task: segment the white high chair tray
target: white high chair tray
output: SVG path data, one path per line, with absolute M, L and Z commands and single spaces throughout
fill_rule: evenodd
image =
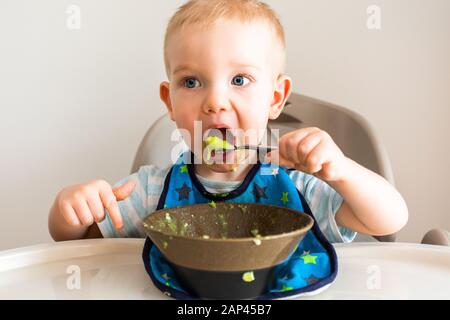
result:
M 143 239 L 96 239 L 53 243 L 21 248 L 0 252 L 0 299 L 168 299 L 152 283 L 145 271 L 141 257 L 143 246 Z M 311 297 L 303 297 L 299 299 L 450 299 L 450 247 L 395 243 L 353 243 L 335 245 L 339 260 L 339 272 L 336 280 L 326 291 Z

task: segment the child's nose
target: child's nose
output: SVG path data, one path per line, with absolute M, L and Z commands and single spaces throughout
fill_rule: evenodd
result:
M 225 111 L 229 110 L 230 106 L 230 104 L 226 90 L 224 90 L 220 88 L 215 88 L 217 89 L 212 89 L 209 91 L 204 103 L 204 112 L 207 113 L 217 113 L 221 111 Z

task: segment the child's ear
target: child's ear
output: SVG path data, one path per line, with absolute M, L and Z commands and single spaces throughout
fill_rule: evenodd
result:
M 169 82 L 165 81 L 160 84 L 160 98 L 164 103 L 165 104 L 168 111 L 170 117 L 173 122 L 174 120 L 173 109 L 172 104 L 170 98 L 170 86 Z
M 273 99 L 270 107 L 269 114 L 269 119 L 272 120 L 277 119 L 281 113 L 286 102 L 291 92 L 292 88 L 292 80 L 289 76 L 285 75 L 281 75 L 276 79 L 275 89 L 273 93 Z

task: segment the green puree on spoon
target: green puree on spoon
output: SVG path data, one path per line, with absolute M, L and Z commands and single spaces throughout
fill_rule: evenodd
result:
M 207 153 L 206 157 L 208 161 L 211 157 L 211 155 L 212 151 L 225 149 L 226 150 L 234 150 L 235 146 L 231 144 L 227 141 L 220 138 L 216 136 L 209 136 L 204 141 L 206 146 L 207 152 Z

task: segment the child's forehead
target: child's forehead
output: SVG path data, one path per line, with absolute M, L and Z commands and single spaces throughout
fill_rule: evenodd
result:
M 226 42 L 230 44 L 237 43 L 242 44 L 243 40 L 251 43 L 255 41 L 248 41 L 251 40 L 259 40 L 264 39 L 266 43 L 275 38 L 275 34 L 267 23 L 261 20 L 247 21 L 249 22 L 232 19 L 220 19 L 208 25 L 200 26 L 194 24 L 185 26 L 177 32 L 176 31 L 177 40 L 190 42 L 195 40 L 205 42 Z
M 227 62 L 233 64 L 260 67 L 264 64 L 270 63 L 270 56 L 276 46 L 276 39 L 274 34 L 268 25 L 261 21 L 246 22 L 225 20 L 220 20 L 205 28 L 194 25 L 185 27 L 174 34 L 168 46 L 168 57 L 171 64 L 178 64 L 192 58 L 198 61 L 223 62 Z

